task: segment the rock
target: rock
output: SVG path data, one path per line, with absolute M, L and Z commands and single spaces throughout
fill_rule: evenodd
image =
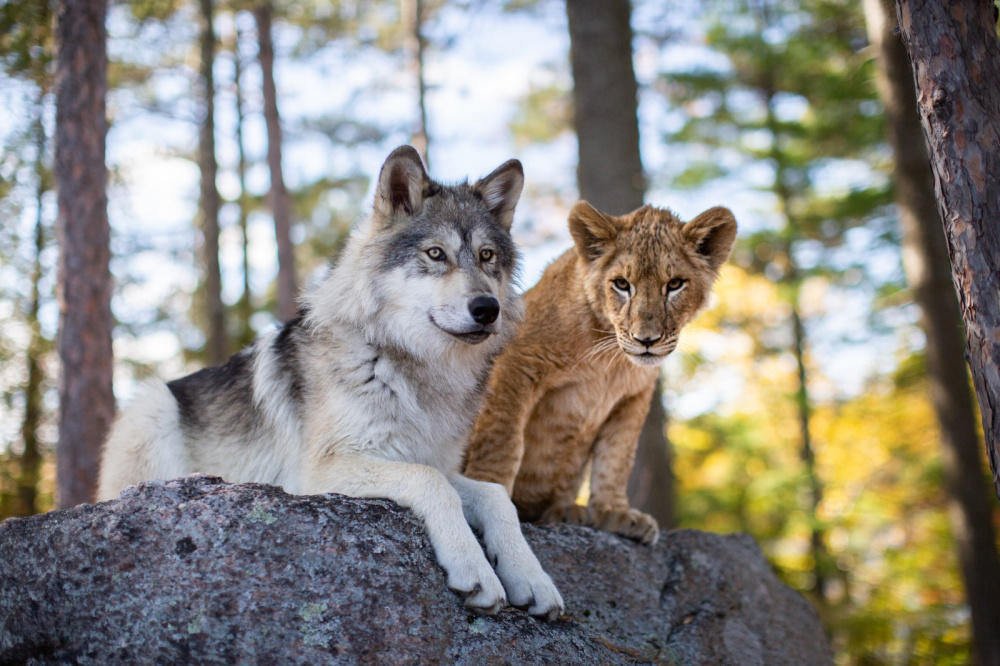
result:
M 544 623 L 512 608 L 490 618 L 470 614 L 447 586 L 418 519 L 392 502 L 336 496 L 294 496 L 267 485 L 230 485 L 217 478 L 197 475 L 168 483 L 148 483 L 129 489 L 117 500 L 0 523 L 0 663 L 303 663 L 532 663 L 821 664 L 833 661 L 815 609 L 801 596 L 780 583 L 749 536 L 723 536 L 682 529 L 662 535 L 654 548 L 588 528 L 524 526 L 525 536 L 565 597 L 568 614 L 555 623 Z

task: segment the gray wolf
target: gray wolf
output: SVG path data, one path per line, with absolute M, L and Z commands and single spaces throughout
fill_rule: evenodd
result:
M 503 486 L 467 479 L 459 471 L 492 361 L 515 332 L 524 308 L 513 286 L 517 256 L 509 231 L 524 180 L 520 162 L 510 160 L 474 184 L 442 185 L 429 179 L 415 149 L 405 145 L 390 153 L 379 174 L 372 216 L 353 233 L 339 259 L 301 300 L 300 315 L 230 358 L 227 363 L 148 389 L 116 420 L 103 455 L 98 498 L 114 498 L 125 486 L 145 480 L 172 478 L 196 472 L 218 474 L 230 481 L 274 483 L 295 494 L 339 493 L 351 496 L 387 498 L 413 510 L 422 520 L 450 588 L 465 596 L 465 604 L 478 612 L 495 613 L 507 602 L 550 620 L 561 613 L 564 601 L 523 538 L 515 510 Z M 492 567 L 469 526 L 481 531 Z

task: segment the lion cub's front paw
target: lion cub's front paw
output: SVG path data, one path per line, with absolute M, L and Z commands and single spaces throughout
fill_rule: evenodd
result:
M 581 525 L 590 526 L 594 524 L 588 507 L 575 504 L 570 505 L 554 506 L 547 509 L 542 515 L 538 522 L 545 524 L 567 523 L 577 525 Z
M 624 509 L 601 509 L 591 507 L 591 513 L 594 526 L 600 529 L 638 540 L 645 544 L 655 543 L 659 531 L 657 521 L 651 516 L 634 508 Z

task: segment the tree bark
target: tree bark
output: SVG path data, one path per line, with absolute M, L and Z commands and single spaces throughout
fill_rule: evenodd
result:
M 59 384 L 60 410 L 58 453 L 58 502 L 63 508 L 92 500 L 97 478 L 100 450 L 113 418 L 111 281 L 105 166 L 107 63 L 105 21 L 107 9 L 106 0 L 60 0 L 56 28 L 57 49 L 55 174 L 58 191 L 59 286 L 60 324 L 58 345 L 62 371 Z
M 637 87 L 632 60 L 631 6 L 629 0 L 567 0 L 571 64 L 574 81 L 574 121 L 578 142 L 578 159 L 577 177 L 580 196 L 601 210 L 616 215 L 626 213 L 642 205 L 645 185 L 639 147 L 639 133 L 637 117 Z M 665 434 L 666 414 L 663 408 L 662 393 L 658 390 L 653 394 L 650 412 L 641 434 L 630 486 L 634 505 L 656 517 L 663 527 L 669 527 L 673 520 L 673 481 L 668 441 Z
M 967 337 L 966 354 L 978 398 L 995 490 L 1000 498 L 1000 296 L 1000 165 L 1000 45 L 997 38 L 993 3 L 982 0 L 954 0 L 945 4 L 931 0 L 898 0 L 897 5 L 898 21 L 911 61 L 921 122 L 930 150 L 938 208 L 945 230 L 954 286 L 958 294 Z
M 264 102 L 264 110 L 268 139 L 268 163 L 270 175 L 270 201 L 274 218 L 276 240 L 278 253 L 277 300 L 279 317 L 284 321 L 295 317 L 297 307 L 296 303 L 297 283 L 294 259 L 294 250 L 291 239 L 292 210 L 291 201 L 284 181 L 282 169 L 282 135 L 277 100 L 274 73 L 274 52 L 272 38 L 273 6 L 271 2 L 263 2 L 253 10 L 257 27 Z
M 215 86 L 213 70 L 216 50 L 216 37 L 213 24 L 214 13 L 212 0 L 200 0 L 200 89 L 203 116 L 199 128 L 198 159 L 201 177 L 199 204 L 200 225 L 203 237 L 202 250 L 204 281 L 202 286 L 207 328 L 206 359 L 209 365 L 220 365 L 228 356 L 228 347 L 224 307 L 221 295 L 221 275 L 219 263 L 219 221 L 220 197 L 216 183 L 218 166 L 216 157 L 214 131 L 214 106 Z
M 896 199 L 903 236 L 904 270 L 921 313 L 921 324 L 926 336 L 926 353 L 932 401 L 941 431 L 942 462 L 949 501 L 949 517 L 972 618 L 973 641 L 980 663 L 1000 664 L 1000 609 L 996 602 L 1000 597 L 1000 567 L 992 518 L 992 506 L 982 482 L 983 469 L 975 423 L 976 417 L 963 356 L 964 338 L 960 324 L 960 313 L 952 281 L 945 239 L 933 192 L 933 176 L 915 103 L 916 95 L 909 59 L 904 46 L 895 33 L 897 24 L 892 0 L 864 0 L 870 41 L 875 49 L 879 64 L 878 89 L 884 104 L 889 140 L 894 152 Z

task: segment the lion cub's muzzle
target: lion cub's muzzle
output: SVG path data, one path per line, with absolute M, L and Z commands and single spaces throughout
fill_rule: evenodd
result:
M 630 361 L 639 365 L 645 366 L 659 364 L 676 346 L 677 338 L 676 334 L 667 336 L 662 332 L 641 331 L 637 333 L 630 332 L 627 337 L 623 335 L 618 335 L 618 342 L 620 347 Z

